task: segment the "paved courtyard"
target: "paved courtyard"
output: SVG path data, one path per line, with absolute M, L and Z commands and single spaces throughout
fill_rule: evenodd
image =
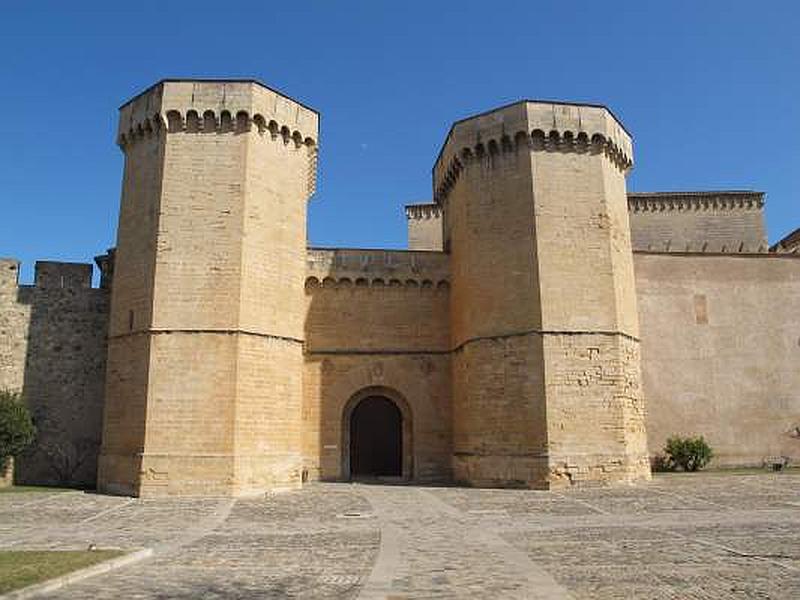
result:
M 59 589 L 48 598 L 356 598 L 369 599 L 446 598 L 642 598 L 653 599 L 800 598 L 800 471 L 786 473 L 663 475 L 648 484 L 629 487 L 552 492 L 348 484 L 312 484 L 299 491 L 251 499 L 191 499 L 137 500 L 76 492 L 0 494 L 0 549 L 85 549 L 89 544 L 130 549 L 153 548 L 152 557 Z

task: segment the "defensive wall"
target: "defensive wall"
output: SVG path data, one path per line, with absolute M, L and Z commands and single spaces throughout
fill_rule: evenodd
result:
M 648 402 L 648 441 L 651 454 L 660 452 L 668 435 L 704 435 L 716 453 L 716 466 L 761 465 L 767 457 L 786 456 L 800 463 L 800 321 L 800 254 L 673 254 L 636 252 L 634 258 L 642 342 L 644 392 Z
M 19 285 L 19 262 L 13 259 L 0 259 L 0 389 L 22 392 L 33 414 L 38 432 L 37 441 L 32 450 L 19 457 L 15 463 L 15 479 L 17 483 L 94 485 L 102 430 L 109 295 L 107 288 L 91 288 L 92 264 L 36 262 L 34 285 Z
M 628 199 L 633 250 L 669 252 L 722 252 L 755 253 L 767 251 L 767 242 L 763 216 L 764 193 L 752 191 L 727 191 L 677 192 L 628 192 Z
M 800 370 L 800 332 L 793 318 L 800 309 L 800 254 L 640 252 L 633 253 L 642 344 L 642 377 L 646 404 L 649 454 L 659 453 L 668 435 L 705 435 L 716 451 L 715 464 L 722 466 L 759 465 L 770 456 L 786 456 L 800 462 Z M 335 479 L 347 476 L 346 435 L 343 416 L 360 391 L 399 395 L 413 425 L 406 468 L 419 480 L 439 480 L 451 477 L 452 428 L 451 349 L 448 315 L 450 269 L 447 254 L 436 252 L 310 248 L 307 255 L 305 336 L 306 346 L 303 385 L 304 456 L 309 478 Z M 109 290 L 90 287 L 92 265 L 38 262 L 34 285 L 18 285 L 18 261 L 4 258 L 0 265 L 0 387 L 25 392 L 42 435 L 35 451 L 20 458 L 16 468 L 17 482 L 94 484 L 101 429 Z
M 117 249 L 100 258 L 101 289 L 91 288 L 92 265 L 38 262 L 34 285 L 19 285 L 17 260 L 0 260 L 0 387 L 24 392 L 41 432 L 35 449 L 17 462 L 17 482 L 93 484 L 96 471 L 101 491 L 138 495 L 216 493 L 235 496 L 298 484 L 307 479 L 346 479 L 350 476 L 349 417 L 359 401 L 374 394 L 392 399 L 402 416 L 402 476 L 419 481 L 455 480 L 474 485 L 548 487 L 583 482 L 629 481 L 649 477 L 647 456 L 658 452 L 669 434 L 703 434 L 716 450 L 716 465 L 756 465 L 773 455 L 800 460 L 799 332 L 792 318 L 800 308 L 800 236 L 795 231 L 767 252 L 763 215 L 764 194 L 747 191 L 626 193 L 625 179 L 634 158 L 625 128 L 605 106 L 522 101 L 454 123 L 433 168 L 433 203 L 407 205 L 410 250 L 306 248 L 306 201 L 315 189 L 319 114 L 279 92 L 252 80 L 163 80 L 122 106 L 117 139 L 125 158 Z
M 417 480 L 441 480 L 450 478 L 451 435 L 450 340 L 448 313 L 450 272 L 448 256 L 440 252 L 347 249 L 310 249 L 307 254 L 304 396 L 305 449 L 311 478 L 336 479 L 349 476 L 347 415 L 362 394 L 373 393 L 389 396 L 403 411 L 404 441 L 403 472 Z

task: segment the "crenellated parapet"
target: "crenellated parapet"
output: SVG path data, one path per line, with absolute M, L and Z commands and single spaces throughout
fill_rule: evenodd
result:
M 639 192 L 627 194 L 627 201 L 633 249 L 638 251 L 657 252 L 730 253 L 761 253 L 767 251 L 767 243 L 763 212 L 765 201 L 763 192 L 747 190 L 723 190 L 718 191 Z
M 408 237 L 408 246 L 410 250 L 433 251 L 443 251 L 443 208 L 437 203 L 418 203 L 404 206 L 407 219 Z
M 630 212 L 659 212 L 682 211 L 735 210 L 761 210 L 765 206 L 764 192 L 741 190 L 724 190 L 726 191 L 650 192 L 638 193 L 628 192 L 628 206 Z
M 255 133 L 260 141 L 278 143 L 293 151 L 304 151 L 308 157 L 308 195 L 313 194 L 316 188 L 319 116 L 317 112 L 282 94 L 256 81 L 248 80 L 163 80 L 137 96 L 121 107 L 117 141 L 123 151 L 142 141 L 158 139 L 165 135 L 180 133 L 204 135 L 238 135 Z
M 414 291 L 419 290 L 423 292 L 429 291 L 444 292 L 449 291 L 449 282 L 443 279 L 437 281 L 425 278 L 421 279 L 404 279 L 376 277 L 371 278 L 365 277 L 336 277 L 326 276 L 321 280 L 314 276 L 308 276 L 305 282 L 306 293 L 312 293 L 317 290 L 333 290 L 366 289 L 370 288 L 375 291 L 394 290 Z
M 318 290 L 342 290 L 405 291 L 436 292 L 440 293 L 449 291 L 449 262 L 446 254 L 437 252 L 419 251 L 353 249 L 324 249 L 310 248 L 307 253 L 307 271 L 305 284 L 307 293 L 312 293 Z
M 419 204 L 410 204 L 405 206 L 405 212 L 407 219 L 411 220 L 436 219 L 440 219 L 442 215 L 441 207 L 435 203 L 421 203 Z
M 616 117 L 604 106 L 532 101 L 521 101 L 454 123 L 434 166 L 434 201 L 440 204 L 445 199 L 467 164 L 492 160 L 497 156 L 522 151 L 572 153 L 603 156 L 624 174 L 634 165 L 631 138 Z

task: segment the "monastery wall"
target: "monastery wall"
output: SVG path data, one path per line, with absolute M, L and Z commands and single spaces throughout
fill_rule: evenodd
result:
M 303 412 L 306 462 L 310 478 L 336 479 L 348 476 L 349 462 L 346 417 L 357 401 L 371 394 L 382 394 L 395 401 L 400 408 L 408 431 L 404 445 L 404 475 L 419 480 L 442 480 L 450 477 L 451 431 L 449 328 L 448 323 L 449 277 L 448 258 L 444 253 L 382 250 L 310 249 L 307 256 L 304 395 Z
M 0 388 L 22 392 L 35 420 L 38 432 L 34 447 L 15 462 L 16 483 L 94 485 L 101 434 L 104 391 L 108 305 L 108 290 L 91 288 L 92 264 L 36 262 L 34 285 L 18 285 L 19 261 L 3 258 L 0 262 Z
M 719 191 L 715 192 L 665 192 L 627 193 L 633 250 L 671 252 L 762 252 L 767 250 L 766 233 L 763 214 L 764 194 L 760 192 L 744 191 Z
M 790 455 L 795 463 L 800 461 L 800 330 L 796 315 L 800 313 L 800 255 L 682 255 L 639 253 L 634 255 L 642 344 L 643 382 L 648 411 L 647 426 L 650 454 L 659 453 L 669 435 L 704 435 L 716 453 L 715 466 L 761 465 L 766 456 Z

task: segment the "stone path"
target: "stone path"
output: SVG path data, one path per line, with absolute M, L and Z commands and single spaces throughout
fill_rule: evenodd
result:
M 0 549 L 115 547 L 154 549 L 154 557 L 58 590 L 48 598 L 344 598 L 370 600 L 418 598 L 638 598 L 657 599 L 800 598 L 800 471 L 776 474 L 734 475 L 705 474 L 661 476 L 648 485 L 562 492 L 336 484 L 312 484 L 297 492 L 237 501 L 216 498 L 139 500 L 73 492 L 50 494 L 0 494 Z
M 360 490 L 375 510 L 381 527 L 381 544 L 377 562 L 359 597 L 364 600 L 419 597 L 425 598 L 450 597 L 457 590 L 460 597 L 486 597 L 487 591 L 491 590 L 491 597 L 557 599 L 570 597 L 565 589 L 558 585 L 552 577 L 532 562 L 526 553 L 511 545 L 489 528 L 439 497 L 436 491 L 422 488 L 363 486 Z

